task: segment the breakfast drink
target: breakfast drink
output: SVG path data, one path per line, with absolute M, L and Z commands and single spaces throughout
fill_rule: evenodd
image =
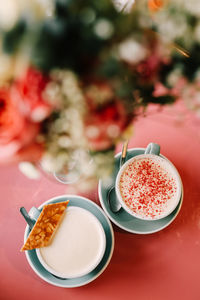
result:
M 118 182 L 118 188 L 123 207 L 127 208 L 130 213 L 139 218 L 149 220 L 153 220 L 162 218 L 171 213 L 178 203 L 180 199 L 180 181 L 178 173 L 173 165 L 167 160 L 156 155 L 140 155 L 131 159 L 129 163 L 125 165 L 120 175 Z
M 60 277 L 71 278 L 82 276 L 86 274 L 95 268 L 103 257 L 105 249 L 105 234 L 102 226 L 98 219 L 90 212 L 82 208 L 72 206 L 74 207 L 68 207 L 61 223 L 53 239 L 52 243 L 48 246 L 43 248 L 37 249 L 38 258 L 45 268 L 52 273 Z

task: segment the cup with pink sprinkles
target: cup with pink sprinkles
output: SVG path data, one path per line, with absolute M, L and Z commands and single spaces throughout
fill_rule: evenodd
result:
M 181 196 L 182 185 L 180 176 L 174 165 L 167 159 L 160 155 L 160 146 L 151 142 L 146 149 L 145 154 L 137 155 L 130 159 L 123 165 L 118 174 L 116 180 L 116 195 L 123 209 L 133 216 L 140 219 L 147 220 L 156 220 L 161 219 L 169 215 L 177 206 L 180 200 Z

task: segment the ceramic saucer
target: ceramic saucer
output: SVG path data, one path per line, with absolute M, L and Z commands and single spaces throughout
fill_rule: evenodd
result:
M 96 216 L 101 223 L 104 229 L 106 237 L 106 249 L 103 257 L 101 261 L 97 267 L 91 272 L 84 276 L 71 279 L 64 279 L 58 278 L 53 275 L 46 270 L 40 263 L 37 257 L 35 250 L 27 251 L 25 253 L 28 261 L 31 267 L 36 274 L 41 278 L 47 282 L 53 285 L 61 287 L 68 288 L 77 287 L 85 285 L 94 280 L 105 270 L 109 263 L 113 253 L 114 245 L 114 236 L 112 226 L 109 220 L 103 211 L 98 205 L 86 198 L 80 196 L 72 195 L 62 195 L 64 196 L 59 196 L 51 199 L 42 204 L 38 209 L 42 210 L 43 205 L 51 203 L 62 202 L 70 199 L 69 206 L 77 206 L 86 209 Z M 27 226 L 25 231 L 24 240 L 26 240 L 30 231 L 29 226 Z
M 107 194 L 111 187 L 114 186 L 117 173 L 119 169 L 119 162 L 121 154 L 122 153 L 118 153 L 115 157 L 115 169 L 112 178 L 109 180 L 104 181 L 100 180 L 99 182 L 98 191 L 101 205 L 104 210 L 112 222 L 119 227 L 124 230 L 132 233 L 141 234 L 149 234 L 154 233 L 163 229 L 169 225 L 175 219 L 179 212 L 182 204 L 183 198 L 183 185 L 182 188 L 182 193 L 181 198 L 176 208 L 171 214 L 164 218 L 159 220 L 151 221 L 142 220 L 129 215 L 122 207 L 117 213 L 113 213 L 108 205 Z M 145 148 L 134 148 L 128 150 L 127 155 L 127 160 L 136 155 L 144 154 Z M 115 197 L 115 193 L 111 193 L 111 197 Z M 168 159 L 162 155 L 159 155 L 166 159 Z

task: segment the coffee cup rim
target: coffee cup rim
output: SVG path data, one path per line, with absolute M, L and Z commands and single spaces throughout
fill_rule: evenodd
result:
M 116 177 L 115 186 L 116 195 L 118 200 L 122 206 L 125 211 L 134 217 L 140 219 L 149 221 L 153 221 L 162 219 L 166 217 L 172 213 L 177 206 L 181 198 L 182 184 L 181 178 L 178 171 L 174 165 L 171 161 L 161 154 L 158 155 L 154 154 L 144 154 L 144 153 L 132 157 L 125 162 L 118 172 Z M 166 212 L 167 213 L 160 215 L 162 216 L 157 216 L 153 218 L 149 217 L 143 217 L 135 213 L 127 206 L 126 205 L 122 199 L 119 186 L 120 179 L 123 172 L 130 163 L 135 160 L 144 157 L 148 157 L 146 158 L 153 157 L 158 157 L 163 160 L 167 162 L 172 168 L 176 177 L 177 185 L 177 196 L 171 209 Z
M 84 271 L 80 272 L 75 275 L 67 275 L 66 277 L 66 273 L 61 273 L 56 271 L 47 264 L 42 257 L 40 250 L 40 248 L 37 248 L 36 251 L 37 256 L 39 261 L 41 264 L 47 271 L 56 276 L 65 279 L 71 279 L 81 277 L 87 274 L 88 274 L 96 268 L 101 261 L 105 253 L 106 245 L 106 237 L 104 229 L 101 223 L 92 212 L 91 212 L 84 208 L 76 206 L 71 206 L 67 207 L 68 212 L 70 210 L 83 210 L 92 216 L 96 223 L 97 223 L 101 233 L 102 239 L 102 244 L 101 251 L 99 254 L 98 258 L 95 263 L 96 264 L 91 265 L 86 269 Z

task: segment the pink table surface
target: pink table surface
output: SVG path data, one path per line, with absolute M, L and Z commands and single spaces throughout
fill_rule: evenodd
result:
M 105 271 L 94 281 L 82 287 L 70 289 L 55 287 L 45 282 L 36 275 L 30 267 L 24 254 L 19 251 L 22 245 L 25 226 L 25 222 L 19 212 L 19 207 L 24 206 L 29 210 L 33 205 L 38 206 L 49 198 L 66 193 L 66 186 L 49 180 L 43 176 L 39 181 L 29 180 L 18 170 L 17 166 L 0 167 L 0 193 L 1 197 L 0 220 L 0 300 L 26 299 L 30 300 L 41 299 L 82 299 L 95 299 L 109 299 L 166 300 L 170 299 L 195 300 L 200 299 L 200 187 L 199 183 L 200 175 L 200 122 L 190 113 L 183 117 L 183 107 L 179 104 L 174 107 L 167 107 L 160 111 L 155 111 L 154 107 L 150 108 L 149 115 L 144 118 L 139 118 L 135 123 L 135 132 L 130 142 L 130 147 L 144 147 L 150 142 L 158 142 L 161 146 L 161 152 L 173 162 L 179 171 L 184 185 L 184 198 L 181 210 L 175 221 L 162 231 L 149 235 L 140 235 L 127 233 L 114 226 L 115 244 L 114 253 L 110 263 Z M 97 189 L 86 196 L 99 204 Z

